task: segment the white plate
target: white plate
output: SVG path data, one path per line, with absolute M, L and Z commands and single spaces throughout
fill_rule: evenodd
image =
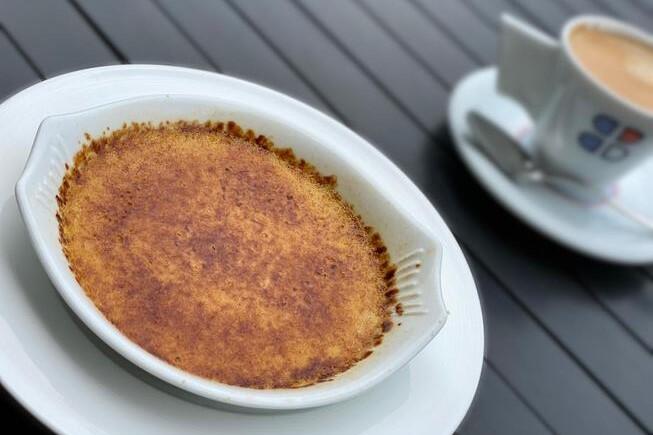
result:
M 532 129 L 532 121 L 521 107 L 511 100 L 498 94 L 496 88 L 496 68 L 490 67 L 472 73 L 458 83 L 451 96 L 449 107 L 449 121 L 456 149 L 469 169 L 492 195 L 512 212 L 536 229 L 562 244 L 581 253 L 603 260 L 623 264 L 643 264 L 653 262 L 653 232 L 627 219 L 603 204 L 591 206 L 572 200 L 543 185 L 533 184 L 517 184 L 510 180 L 468 141 L 469 133 L 466 116 L 471 110 L 479 110 L 516 137 L 526 137 Z M 653 217 L 653 202 L 649 196 L 653 186 L 653 160 L 622 179 L 615 187 L 619 202 L 643 215 Z
M 481 372 L 484 342 L 482 315 L 474 281 L 460 248 L 441 218 L 421 192 L 385 157 L 346 128 L 327 117 L 283 95 L 252 84 L 217 74 L 181 68 L 157 66 L 113 66 L 74 72 L 42 82 L 18 94 L 0 106 L 0 128 L 3 133 L 2 156 L 0 163 L 0 346 L 0 378 L 4 386 L 39 419 L 57 432 L 82 433 L 313 434 L 428 434 L 453 432 L 464 416 L 473 398 Z M 336 405 L 289 413 L 252 415 L 212 409 L 170 395 L 141 380 L 142 374 L 134 375 L 133 365 L 127 370 L 104 353 L 75 322 L 52 287 L 36 257 L 18 213 L 13 187 L 21 172 L 39 123 L 46 116 L 74 111 L 132 97 L 160 93 L 183 93 L 221 96 L 228 92 L 250 101 L 274 101 L 292 110 L 302 109 L 308 117 L 352 144 L 349 157 L 366 161 L 375 179 L 388 195 L 402 197 L 404 208 L 437 236 L 443 245 L 442 286 L 450 317 L 439 335 L 408 365 L 376 387 L 356 398 Z

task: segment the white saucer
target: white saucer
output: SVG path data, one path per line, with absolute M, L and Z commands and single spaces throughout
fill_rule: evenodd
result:
M 448 434 L 454 431 L 466 413 L 477 388 L 483 361 L 484 337 L 481 309 L 474 281 L 461 250 L 443 220 L 415 185 L 378 151 L 345 127 L 313 109 L 283 95 L 259 86 L 221 75 L 183 68 L 156 66 L 113 66 L 75 72 L 44 81 L 16 95 L 0 106 L 0 128 L 3 137 L 0 164 L 0 349 L 0 381 L 32 413 L 56 432 L 71 434 L 124 433 L 269 434 Z M 354 399 L 336 405 L 304 411 L 269 414 L 246 414 L 204 407 L 169 394 L 142 380 L 139 372 L 123 368 L 124 361 L 108 358 L 74 321 L 48 280 L 34 253 L 19 215 L 13 191 L 26 159 L 39 122 L 48 115 L 74 111 L 135 96 L 162 93 L 229 95 L 261 104 L 272 101 L 294 113 L 320 136 L 341 144 L 355 158 L 367 162 L 370 173 L 389 194 L 401 196 L 406 210 L 435 234 L 444 245 L 442 285 L 445 301 L 450 313 L 449 320 L 438 336 L 408 365 L 370 391 Z
M 641 264 L 653 262 L 653 232 L 627 219 L 605 205 L 588 206 L 568 198 L 543 185 L 533 184 L 517 184 L 510 180 L 468 141 L 469 133 L 466 116 L 473 109 L 481 111 L 516 137 L 527 136 L 532 129 L 533 122 L 521 107 L 511 100 L 498 94 L 496 88 L 497 68 L 489 67 L 472 73 L 458 83 L 451 96 L 449 107 L 450 126 L 456 148 L 468 168 L 494 197 L 516 215 L 538 230 L 562 244 L 581 253 L 607 261 L 624 264 Z M 653 190 L 653 159 L 618 183 L 615 193 L 621 203 L 643 215 L 653 217 L 653 202 L 649 193 Z

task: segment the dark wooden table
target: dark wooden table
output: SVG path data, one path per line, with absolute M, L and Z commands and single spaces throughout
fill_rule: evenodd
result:
M 234 75 L 284 91 L 334 116 L 367 138 L 397 163 L 431 199 L 463 246 L 476 277 L 483 302 L 488 336 L 484 372 L 476 400 L 458 433 L 463 434 L 637 434 L 653 432 L 653 267 L 623 268 L 585 259 L 543 238 L 507 212 L 478 185 L 453 152 L 445 116 L 449 90 L 467 72 L 495 62 L 499 13 L 505 10 L 525 18 L 547 31 L 555 34 L 568 16 L 585 12 L 605 14 L 624 19 L 650 30 L 653 23 L 653 0 L 340 0 L 334 1 L 110 0 L 0 0 L 0 97 L 6 97 L 33 83 L 78 68 L 119 63 L 157 63 L 185 65 Z M 4 423 L 45 432 L 41 425 L 19 407 L 5 391 L 1 393 Z

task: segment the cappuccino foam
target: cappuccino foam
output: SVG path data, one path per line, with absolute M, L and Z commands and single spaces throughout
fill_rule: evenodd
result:
M 628 36 L 603 30 L 592 26 L 581 25 L 571 31 L 570 42 L 572 53 L 586 71 L 594 78 L 622 98 L 646 110 L 653 111 L 653 47 L 643 42 Z

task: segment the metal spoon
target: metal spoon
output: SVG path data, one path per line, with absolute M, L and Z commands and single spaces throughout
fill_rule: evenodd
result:
M 470 142 L 485 155 L 508 177 L 518 182 L 525 182 L 542 183 L 554 185 L 567 185 L 574 184 L 600 196 L 600 192 L 596 189 L 568 176 L 553 174 L 545 171 L 536 164 L 515 139 L 492 121 L 478 111 L 473 111 L 468 114 L 467 119 L 472 135 Z M 605 198 L 605 204 L 628 219 L 648 229 L 653 231 L 653 221 L 649 218 L 629 209 L 612 197 Z

